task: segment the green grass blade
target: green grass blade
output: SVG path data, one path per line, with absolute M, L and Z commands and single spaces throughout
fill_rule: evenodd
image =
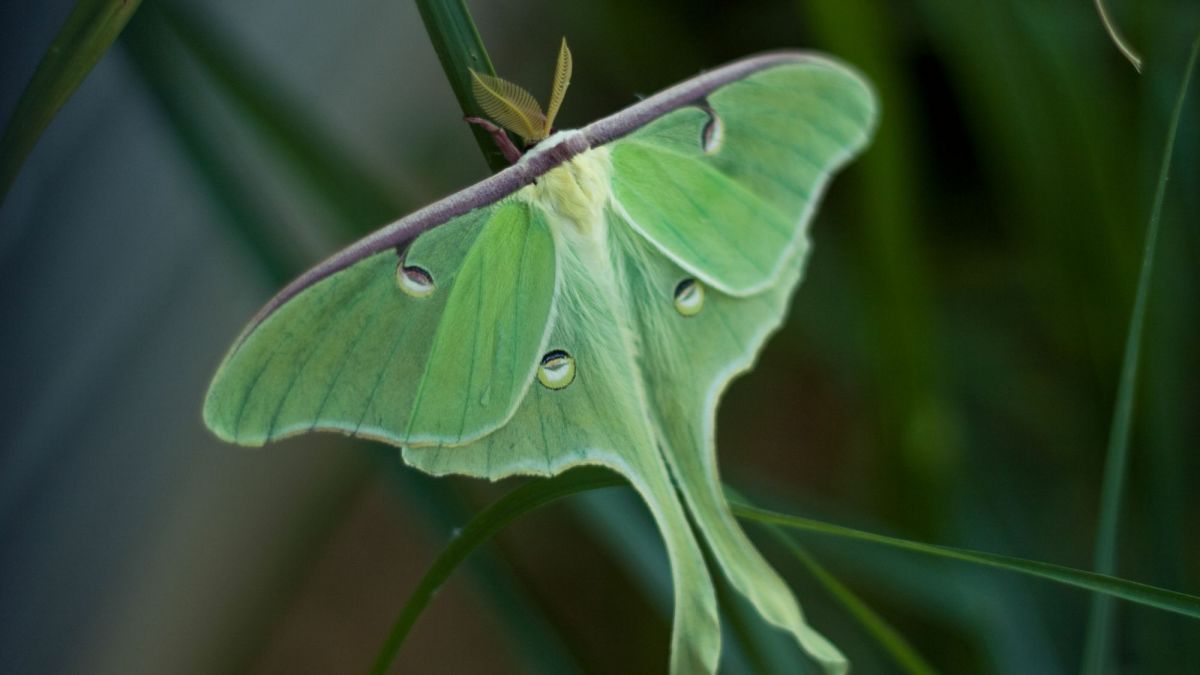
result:
M 814 556 L 776 526 L 763 524 L 761 528 L 800 562 L 814 579 L 836 600 L 893 659 L 903 672 L 913 675 L 933 675 L 937 672 L 896 629 L 823 566 Z M 725 487 L 727 497 L 742 502 L 747 501 L 743 495 L 733 489 Z
M 734 501 L 731 505 L 735 515 L 744 519 L 870 543 L 885 545 L 913 552 L 1016 572 L 1074 587 L 1116 597 L 1140 604 L 1200 619 L 1200 597 L 1101 574 L 1043 562 L 996 554 L 930 544 L 877 534 L 806 518 L 773 512 Z
M 470 71 L 474 70 L 482 74 L 495 75 L 495 71 L 466 5 L 464 0 L 415 0 L 419 11 L 437 55 L 458 102 L 465 116 L 487 117 L 475 99 L 472 90 Z M 471 130 L 491 171 L 497 172 L 510 166 L 489 134 L 477 125 L 471 125 Z
M 793 539 L 782 532 L 778 527 L 768 526 L 766 530 L 801 563 L 820 585 L 824 587 L 860 624 L 864 629 L 896 663 L 900 671 L 912 675 L 935 675 L 936 671 L 916 650 L 900 632 L 832 574 L 810 553 Z
M 482 549 L 464 563 L 465 571 L 470 575 L 473 588 L 477 589 L 497 616 L 506 643 L 512 646 L 523 673 L 565 675 L 583 672 L 575 656 L 537 600 L 514 572 L 512 560 L 500 550 Z M 392 446 L 378 448 L 381 455 L 387 458 L 387 473 L 392 479 L 396 494 L 414 507 L 424 519 L 426 528 L 432 536 L 441 536 L 456 529 L 471 518 L 473 511 L 450 482 L 414 471 L 396 462 Z
M 51 120 L 99 60 L 139 6 L 141 0 L 79 0 L 30 79 L 0 140 L 0 204 L 2 204 L 24 161 Z
M 405 604 L 387 637 L 370 671 L 371 675 L 385 675 L 414 624 L 434 595 L 458 566 L 478 547 L 513 520 L 542 506 L 582 491 L 626 484 L 620 477 L 610 471 L 596 468 L 584 468 L 571 471 L 552 478 L 533 480 L 517 488 L 474 517 L 446 547 L 422 578 Z
M 1094 0 L 1097 12 L 1110 38 L 1120 53 L 1128 60 L 1139 74 L 1142 68 L 1142 58 L 1132 47 L 1111 18 L 1108 13 L 1103 0 Z
M 1200 618 L 1200 597 L 1087 571 L 1009 556 L 929 544 L 873 533 L 806 518 L 777 513 L 732 500 L 731 505 L 735 515 L 743 519 L 865 542 L 1020 573 L 1195 618 Z M 407 600 L 384 642 L 370 671 L 371 675 L 385 675 L 419 616 L 432 598 L 453 572 L 473 551 L 513 520 L 540 507 L 579 492 L 625 484 L 617 474 L 598 468 L 582 468 L 552 478 L 533 480 L 514 490 L 474 517 L 436 559 Z M 922 662 L 917 658 L 909 663 L 920 672 Z
M 1170 121 L 1149 220 L 1133 310 L 1130 319 L 1118 391 L 1114 409 L 1105 466 L 1093 569 L 1102 574 L 1113 574 L 1116 564 L 1116 548 L 1124 479 L 1127 467 L 1133 412 L 1146 310 L 1151 284 L 1161 213 L 1179 122 L 1200 46 L 1200 36 L 1196 36 Z M 1098 596 L 1093 599 L 1084 651 L 1083 672 L 1094 675 L 1104 673 L 1111 648 L 1113 605 L 1109 598 Z

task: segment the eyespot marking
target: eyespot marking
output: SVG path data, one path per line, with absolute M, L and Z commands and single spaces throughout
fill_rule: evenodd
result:
M 423 298 L 432 294 L 436 288 L 431 274 L 426 270 L 418 266 L 408 266 L 402 258 L 397 266 L 396 275 L 398 285 L 403 292 L 414 298 Z
M 556 349 L 545 354 L 540 361 L 537 371 L 537 378 L 542 385 L 552 390 L 560 390 L 573 383 L 576 373 L 575 359 L 566 350 Z
M 684 317 L 694 316 L 702 310 L 704 302 L 704 288 L 696 279 L 688 278 L 679 282 L 674 291 L 674 307 Z
M 705 154 L 712 155 L 719 151 L 724 141 L 724 124 L 720 117 L 706 99 L 694 104 L 707 114 L 709 118 L 702 129 L 700 143 Z

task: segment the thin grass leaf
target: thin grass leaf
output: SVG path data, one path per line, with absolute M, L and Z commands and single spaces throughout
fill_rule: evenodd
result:
M 513 571 L 511 562 L 501 550 L 482 549 L 464 563 L 473 587 L 480 590 L 491 609 L 496 612 L 501 629 L 520 660 L 522 672 L 561 675 L 569 675 L 583 672 L 572 653 L 534 594 L 530 593 Z M 412 471 L 396 462 L 393 449 L 389 446 L 379 447 L 381 455 L 387 459 L 387 474 L 392 480 L 397 495 L 416 508 L 425 521 L 426 528 L 437 536 L 453 530 L 470 519 L 473 510 L 449 482 Z
M 894 627 L 878 614 L 851 590 L 843 584 L 805 549 L 775 526 L 763 524 L 762 528 L 778 543 L 796 557 L 820 585 L 824 587 L 862 626 L 894 660 L 902 671 L 914 675 L 933 675 L 937 672 Z M 734 489 L 725 487 L 726 495 L 741 502 L 749 501 Z
M 734 515 L 748 520 L 892 547 L 918 553 L 1016 572 L 1074 587 L 1108 595 L 1139 604 L 1200 619 L 1200 597 L 1110 576 L 1049 563 L 990 553 L 930 544 L 877 534 L 806 518 L 778 513 L 733 501 L 731 505 Z
M 533 480 L 517 488 L 474 517 L 445 548 L 422 578 L 405 604 L 382 646 L 370 671 L 371 675 L 385 675 L 413 626 L 434 595 L 454 571 L 474 550 L 515 519 L 538 508 L 568 496 L 588 490 L 625 485 L 624 481 L 612 471 L 596 468 L 580 468 L 552 478 Z
M 39 64 L 21 97 L 0 142 L 0 204 L 2 204 L 25 159 L 32 150 L 41 134 L 121 31 L 140 4 L 140 0 L 79 0 Z
M 1113 414 L 1100 503 L 1100 518 L 1096 538 L 1094 569 L 1102 574 L 1113 574 L 1116 566 L 1116 548 L 1124 480 L 1128 463 L 1128 456 L 1146 310 L 1151 284 L 1162 209 L 1178 127 L 1200 45 L 1200 34 L 1194 42 L 1170 121 L 1148 224 L 1135 300 L 1130 319 L 1118 391 Z M 1093 599 L 1085 644 L 1082 672 L 1095 675 L 1105 672 L 1112 648 L 1113 605 L 1110 599 L 1099 596 Z
M 670 624 L 673 609 L 671 573 L 665 549 L 651 516 L 633 491 L 582 494 L 571 502 L 571 512 L 620 565 L 665 623 Z M 723 634 L 722 650 L 719 673 L 731 675 L 760 674 L 778 675 L 810 671 L 799 666 L 794 640 L 761 619 L 749 601 L 731 587 L 722 574 L 713 575 L 723 625 L 730 630 Z
M 911 675 L 935 675 L 937 671 L 922 657 L 900 632 L 832 574 L 810 553 L 778 527 L 764 524 L 763 529 L 801 563 L 820 585 L 824 587 L 859 623 L 864 629 L 896 663 L 900 670 Z
M 447 546 L 430 567 L 406 602 L 384 642 L 370 671 L 371 675 L 385 675 L 419 616 L 432 598 L 453 572 L 475 549 L 516 518 L 567 496 L 589 490 L 626 485 L 621 478 L 608 470 L 597 468 L 580 468 L 552 478 L 533 480 L 516 489 L 474 517 Z M 1106 594 L 1140 604 L 1200 619 L 1200 597 L 1064 566 L 1002 555 L 929 544 L 871 533 L 820 521 L 777 513 L 731 500 L 732 513 L 743 519 L 888 546 L 900 549 L 1019 573 L 1094 592 Z
M 933 675 L 937 672 L 895 628 L 834 576 L 805 549 L 793 540 L 787 537 L 777 528 L 772 527 L 768 530 L 802 563 L 819 583 L 848 611 L 894 660 L 901 671 L 913 675 Z
M 1111 18 L 1108 13 L 1103 0 L 1095 0 L 1095 5 L 1100 18 L 1110 38 L 1120 53 L 1128 60 L 1139 74 L 1142 69 L 1142 58 L 1132 47 Z

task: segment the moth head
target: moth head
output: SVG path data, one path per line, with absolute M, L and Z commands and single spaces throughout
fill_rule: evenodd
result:
M 473 93 L 476 100 L 488 117 L 507 130 L 521 137 L 527 145 L 532 145 L 549 136 L 553 128 L 553 123 L 565 95 L 572 73 L 572 57 L 564 37 L 558 55 L 548 108 L 543 112 L 539 104 L 529 92 L 521 87 L 504 79 L 471 70 Z

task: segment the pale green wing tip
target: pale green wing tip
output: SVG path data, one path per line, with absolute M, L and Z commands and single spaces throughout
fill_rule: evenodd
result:
M 219 439 L 227 443 L 251 447 L 259 447 L 264 445 L 267 439 L 261 438 L 247 438 L 236 433 L 236 425 L 232 424 L 222 413 L 219 397 L 215 392 L 216 388 L 215 383 L 207 393 L 202 410 L 202 417 L 205 427 Z
M 237 436 L 233 431 L 223 420 L 214 417 L 210 415 L 207 405 L 202 414 L 203 420 L 206 428 L 221 441 L 232 444 L 256 446 L 264 444 L 261 442 L 257 443 L 249 442 Z
M 808 66 L 818 66 L 846 78 L 847 82 L 859 90 L 863 109 L 865 116 L 861 124 L 861 134 L 842 163 L 848 162 L 866 149 L 875 134 L 879 122 L 881 106 L 879 96 L 869 78 L 853 65 L 827 54 L 808 54 L 803 63 Z
M 695 675 L 705 673 L 717 674 L 720 657 L 720 646 L 718 642 L 717 648 L 700 651 L 694 648 L 680 646 L 673 643 L 668 671 L 672 675 Z M 715 634 L 719 636 L 719 628 L 715 630 Z
M 854 150 L 855 154 L 864 150 L 874 136 L 879 122 L 881 106 L 879 97 L 870 80 L 856 67 L 833 57 L 825 55 L 818 58 L 822 65 L 845 76 L 860 89 L 866 114 L 866 118 L 863 123 L 861 140 Z
M 818 662 L 827 675 L 846 675 L 849 671 L 850 663 L 839 649 L 830 642 L 823 635 L 806 626 L 797 637 L 802 647 L 806 653 Z

